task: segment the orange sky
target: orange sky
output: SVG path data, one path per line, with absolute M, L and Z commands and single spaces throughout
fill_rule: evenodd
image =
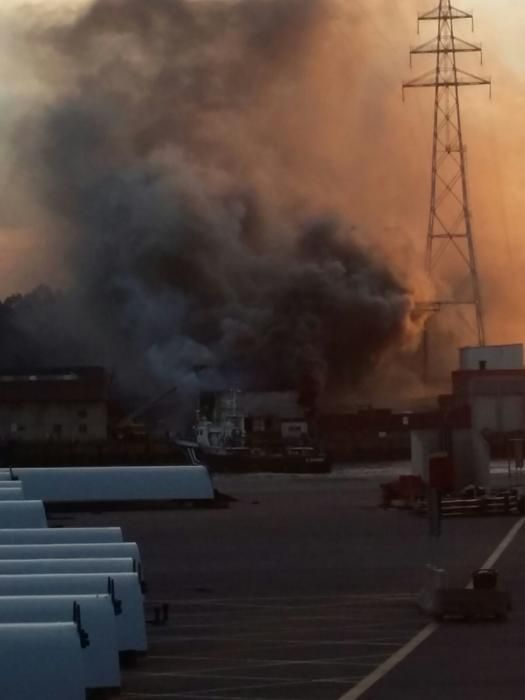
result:
M 304 164 L 320 173 L 318 187 L 326 190 L 321 200 L 343 211 L 368 234 L 375 231 L 402 260 L 415 241 L 424 246 L 428 201 L 432 91 L 412 91 L 402 103 L 400 83 L 428 67 L 424 61 L 409 71 L 407 48 L 431 35 L 416 36 L 416 14 L 435 5 L 431 0 L 351 0 L 352 14 L 360 18 L 358 47 L 351 49 L 355 30 L 340 21 L 341 13 L 330 27 L 330 41 L 318 40 L 310 65 L 319 104 L 299 123 L 306 136 L 317 128 L 313 121 L 333 120 L 326 136 L 312 147 Z M 525 235 L 523 228 L 525 205 L 524 177 L 525 129 L 522 116 L 525 97 L 525 47 L 521 36 L 525 18 L 525 7 L 514 0 L 458 0 L 457 6 L 476 11 L 475 40 L 484 43 L 485 66 L 465 65 L 494 79 L 492 102 L 483 88 L 464 91 L 463 112 L 475 232 L 483 283 L 488 299 L 488 330 L 502 342 L 521 338 L 521 321 L 525 319 L 525 303 L 521 303 L 521 273 L 525 265 Z M 9 197 L 10 159 L 5 157 L 11 134 L 7 126 L 29 110 L 35 96 L 44 97 L 47 93 L 27 61 L 12 29 L 13 15 L 21 25 L 40 17 L 38 9 L 29 14 L 24 0 L 3 0 L 0 12 L 0 120 L 0 178 Z M 56 260 L 37 231 L 10 223 L 0 234 L 0 295 L 48 280 L 52 269 L 56 270 Z M 33 5 L 46 8 L 46 15 L 58 18 L 64 11 L 81 6 L 83 1 L 47 0 Z M 346 84 L 344 75 L 354 61 L 353 79 Z M 460 32 L 471 40 L 470 26 L 464 22 Z M 334 6 L 349 7 L 338 0 L 333 0 Z

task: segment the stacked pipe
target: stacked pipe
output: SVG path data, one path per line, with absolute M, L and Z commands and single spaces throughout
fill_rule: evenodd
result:
M 13 476 L 21 481 L 27 498 L 45 501 L 47 509 L 57 508 L 62 511 L 66 509 L 75 510 L 96 506 L 103 508 L 137 508 L 153 505 L 157 508 L 162 506 L 169 507 L 178 503 L 213 503 L 215 496 L 212 480 L 206 467 L 202 465 L 190 465 L 158 466 L 148 466 L 74 467 L 49 467 L 17 468 L 12 470 Z
M 120 661 L 147 651 L 141 558 L 137 543 L 124 542 L 120 527 L 96 528 L 49 528 L 42 500 L 25 500 L 23 483 L 14 480 L 12 473 L 3 469 L 0 473 L 0 646 L 5 652 L 0 655 L 0 699 L 10 700 L 84 700 L 88 692 L 120 688 Z

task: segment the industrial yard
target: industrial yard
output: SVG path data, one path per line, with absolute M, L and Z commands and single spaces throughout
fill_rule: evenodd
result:
M 148 617 L 152 620 L 154 603 L 169 602 L 170 614 L 166 625 L 148 625 L 149 653 L 133 668 L 124 670 L 121 697 L 137 698 L 282 699 L 338 700 L 426 626 L 428 621 L 415 606 L 415 598 L 425 579 L 425 565 L 435 556 L 456 584 L 465 586 L 473 570 L 481 566 L 517 520 L 511 517 L 446 520 L 438 547 L 430 543 L 426 521 L 403 511 L 379 509 L 379 483 L 407 469 L 404 464 L 336 469 L 332 475 L 301 477 L 267 475 L 218 477 L 216 486 L 237 499 L 226 509 L 68 515 L 52 525 L 121 525 L 127 538 L 139 542 L 148 586 Z M 419 697 L 423 686 L 428 697 L 441 698 L 444 686 L 449 698 L 478 698 L 477 682 L 495 672 L 501 662 L 493 647 L 498 646 L 502 655 L 519 643 L 520 593 L 516 565 L 525 546 L 522 536 L 500 563 L 503 581 L 511 586 L 516 608 L 508 623 L 451 624 L 439 632 L 367 694 L 366 698 Z M 514 698 L 520 683 L 514 677 L 507 693 L 499 691 L 499 699 Z
M 458 368 L 452 372 L 450 392 L 437 398 L 433 410 L 406 413 L 401 424 L 410 441 L 411 459 L 406 461 L 336 463 L 321 472 L 311 467 L 295 474 L 286 461 L 277 472 L 271 451 L 271 471 L 248 469 L 215 470 L 191 460 L 183 464 L 16 466 L 0 469 L 0 596 L 31 596 L 34 602 L 18 601 L 23 611 L 0 610 L 7 622 L 0 630 L 4 635 L 26 635 L 25 644 L 35 644 L 30 625 L 35 623 L 34 599 L 50 593 L 66 596 L 102 595 L 114 611 L 103 619 L 118 635 L 111 645 L 90 620 L 100 658 L 83 653 L 90 636 L 66 606 L 64 627 L 80 638 L 67 646 L 87 676 L 76 680 L 79 699 L 88 690 L 120 689 L 121 697 L 228 700 L 354 700 L 361 698 L 416 697 L 431 683 L 430 697 L 475 698 L 481 685 L 512 698 L 522 680 L 518 669 L 501 687 L 496 681 L 503 659 L 522 646 L 520 623 L 524 510 L 525 373 L 522 344 L 460 348 Z M 272 437 L 299 425 L 302 449 L 307 420 L 292 420 L 295 406 L 283 421 L 245 415 L 237 409 L 243 394 L 228 392 L 224 424 L 235 427 L 237 440 L 251 440 L 250 429 L 259 424 L 254 455 L 260 453 L 266 432 Z M 228 462 L 231 443 L 216 443 L 201 453 L 204 458 L 215 449 Z M 174 440 L 173 445 L 196 457 L 199 443 Z M 50 610 L 40 632 L 54 633 L 55 612 Z M 112 681 L 104 680 L 102 660 L 114 665 Z M 15 383 L 39 385 L 39 379 L 16 379 Z M 119 555 L 109 559 L 106 542 Z M 260 406 L 260 394 L 248 397 Z
M 517 107 L 523 87 L 523 44 L 517 10 L 478 0 L 484 44 L 464 0 L 424 0 L 399 2 L 328 0 L 53 0 L 33 4 L 11 0 L 0 11 L 0 173 L 3 177 L 0 229 L 0 700 L 516 700 L 525 687 L 525 374 L 522 235 L 523 127 Z

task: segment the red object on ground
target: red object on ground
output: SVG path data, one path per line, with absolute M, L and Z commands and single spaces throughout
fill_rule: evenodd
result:
M 399 487 L 400 497 L 409 500 L 414 500 L 423 497 L 425 494 L 425 485 L 421 477 L 411 475 L 399 476 Z
M 400 476 L 398 480 L 381 485 L 383 498 L 383 507 L 390 507 L 392 500 L 400 500 L 404 501 L 408 504 L 425 496 L 425 483 L 419 476 L 407 475 L 405 476 Z

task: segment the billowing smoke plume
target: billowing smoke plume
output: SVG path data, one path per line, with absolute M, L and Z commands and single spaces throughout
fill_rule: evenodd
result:
M 330 167 L 312 168 L 323 162 L 321 150 L 334 148 L 330 135 L 341 128 L 335 112 L 332 124 L 315 118 L 326 95 L 309 89 L 324 82 L 311 80 L 319 50 L 343 30 L 359 51 L 359 30 L 351 9 L 324 0 L 248 0 L 239 2 L 196 0 L 98 0 L 73 22 L 36 33 L 37 57 L 48 92 L 45 105 L 19 128 L 20 157 L 42 218 L 37 222 L 63 266 L 63 292 L 41 289 L 22 297 L 11 297 L 0 308 L 1 337 L 0 360 L 4 366 L 105 363 L 125 386 L 150 392 L 165 385 L 206 386 L 297 387 L 305 399 L 358 384 L 393 347 L 399 348 L 411 334 L 412 297 L 406 286 L 351 225 L 351 200 L 343 207 L 334 205 L 344 187 Z

